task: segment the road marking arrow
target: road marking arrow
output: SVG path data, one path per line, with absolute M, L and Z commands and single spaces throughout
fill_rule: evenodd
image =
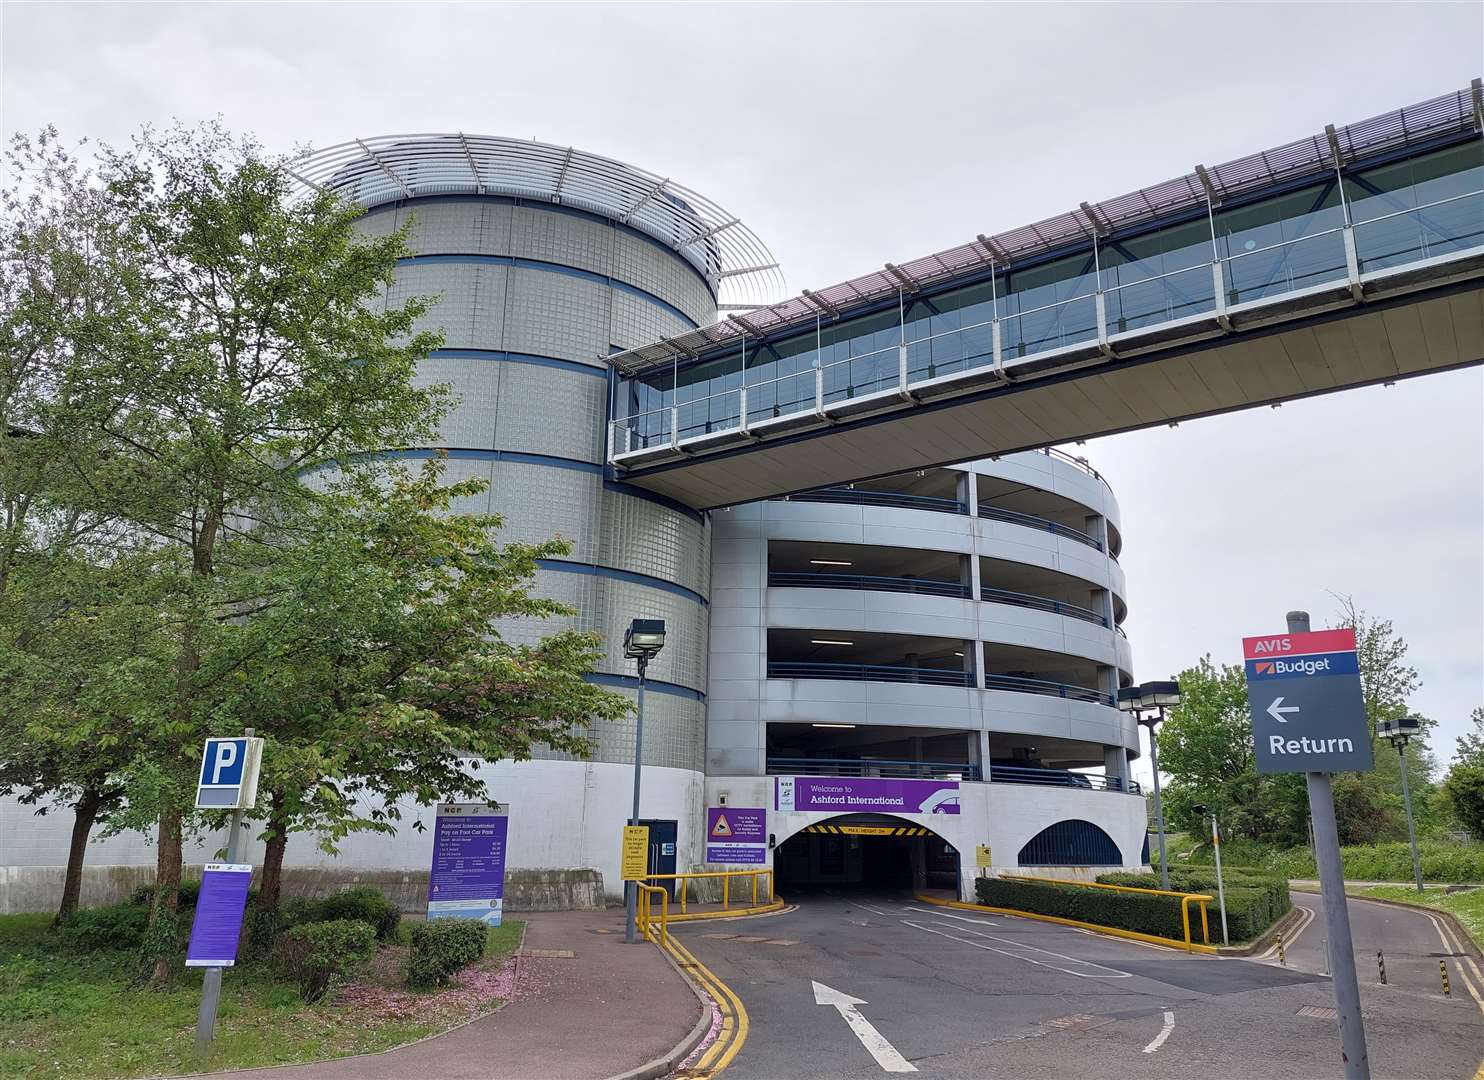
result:
M 1270 716 L 1280 723 L 1288 722 L 1283 714 L 1300 712 L 1300 706 L 1283 706 L 1284 696 L 1279 696 L 1268 706 L 1266 710 Z
M 918 1071 L 880 1033 L 876 1028 L 859 1013 L 857 1006 L 867 1004 L 864 1000 L 852 997 L 811 979 L 816 1004 L 833 1006 L 884 1071 L 901 1073 Z

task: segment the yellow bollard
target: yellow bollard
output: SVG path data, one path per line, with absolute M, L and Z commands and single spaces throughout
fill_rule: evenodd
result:
M 1286 966 L 1286 955 L 1282 935 L 1279 933 L 1276 937 L 1277 948 L 1280 961 L 1280 965 Z
M 1443 992 L 1445 997 L 1451 997 L 1451 990 L 1448 971 L 1447 972 L 1446 960 L 1440 959 L 1439 963 Z
M 755 870 L 751 875 L 752 897 L 752 906 L 756 908 L 758 901 L 757 897 L 758 883 L 758 874 Z
M 1378 950 L 1377 954 L 1379 974 L 1379 980 L 1382 985 L 1387 985 L 1387 977 L 1383 950 Z
M 729 908 L 729 899 L 730 873 L 728 872 L 723 874 L 723 909 Z

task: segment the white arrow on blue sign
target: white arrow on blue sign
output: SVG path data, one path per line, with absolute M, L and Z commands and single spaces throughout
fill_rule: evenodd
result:
M 206 739 L 204 748 L 195 807 L 205 809 L 245 810 L 254 808 L 263 743 L 261 738 L 237 737 Z

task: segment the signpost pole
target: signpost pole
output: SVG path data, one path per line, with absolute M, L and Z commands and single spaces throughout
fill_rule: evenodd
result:
M 1154 809 L 1160 867 L 1161 889 L 1168 891 L 1170 886 L 1167 860 L 1165 826 L 1162 811 L 1162 796 L 1157 753 L 1157 740 L 1155 726 L 1152 722 L 1146 725 L 1149 732 L 1151 761 L 1154 790 Z M 1162 708 L 1159 718 L 1163 718 Z
M 1224 894 L 1224 885 L 1221 859 L 1219 826 L 1215 811 L 1210 814 L 1213 847 L 1215 859 L 1215 867 L 1218 885 L 1218 895 L 1222 927 L 1223 946 L 1229 946 L 1227 913 Z
M 1306 772 L 1315 854 L 1328 934 L 1330 968 L 1341 1037 L 1343 1063 L 1347 1080 L 1369 1080 L 1370 1074 L 1352 939 L 1344 888 L 1344 875 L 1338 837 L 1330 774 L 1322 772 Z M 1287 614 L 1288 631 L 1293 634 L 1311 632 L 1308 612 L 1292 611 Z
M 202 1000 L 199 1008 L 195 1039 L 196 1050 L 200 1054 L 206 1054 L 212 1041 L 219 1003 L 223 973 L 223 969 L 217 965 L 206 969 L 204 974 Z M 225 862 L 232 864 L 237 862 L 238 845 L 243 813 L 239 808 L 231 812 L 225 855 Z M 253 738 L 255 729 L 249 727 L 243 730 L 246 738 Z

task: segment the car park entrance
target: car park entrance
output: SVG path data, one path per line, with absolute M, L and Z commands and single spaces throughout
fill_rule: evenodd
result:
M 847 892 L 902 894 L 925 888 L 958 890 L 959 853 L 948 841 L 930 829 L 902 818 L 883 814 L 849 814 L 808 825 L 779 846 L 773 858 L 778 890 L 792 900 L 813 894 Z

